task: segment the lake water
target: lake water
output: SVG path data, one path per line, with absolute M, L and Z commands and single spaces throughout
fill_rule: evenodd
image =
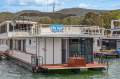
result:
M 120 79 L 120 59 L 113 59 L 108 61 L 110 61 L 110 63 L 108 71 L 102 71 L 104 72 L 97 71 L 93 71 L 88 73 L 72 74 L 63 74 L 65 75 L 61 74 L 48 74 L 50 75 L 46 74 L 48 75 L 43 74 L 45 75 L 41 74 L 34 74 L 29 71 L 26 69 L 14 64 L 14 63 L 11 62 L 6 60 L 1 60 L 0 63 L 0 79 Z

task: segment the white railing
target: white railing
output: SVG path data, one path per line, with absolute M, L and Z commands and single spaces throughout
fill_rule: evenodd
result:
M 102 36 L 102 38 L 109 39 L 120 39 L 120 34 L 104 34 L 106 35 Z
M 39 35 L 47 35 L 48 34 L 48 35 L 59 35 L 59 34 L 63 34 L 64 35 L 64 34 L 79 34 L 79 35 L 104 35 L 104 32 L 101 32 L 105 30 L 100 29 L 100 28 L 94 28 L 94 27 L 78 27 L 78 26 L 77 27 L 73 27 L 73 26 L 65 26 L 64 29 L 62 30 L 62 32 L 53 32 L 50 27 L 42 27 L 40 26 L 40 27 L 33 28 L 32 35 L 34 35 L 35 36 L 36 35 L 36 36 L 39 36 Z M 88 29 L 88 32 L 85 31 Z M 102 31 L 101 31 L 102 30 Z
M 120 34 L 113 34 L 109 37 L 114 38 L 120 38 Z
M 62 35 L 75 35 L 88 36 L 88 37 L 91 36 L 104 36 L 105 34 L 104 33 L 104 29 L 102 28 L 100 28 L 96 26 L 91 27 L 93 26 L 89 27 L 91 26 L 87 27 L 89 26 L 85 27 L 86 26 L 82 27 L 79 27 L 82 25 L 65 25 L 63 30 L 60 32 L 53 32 L 51 28 L 49 26 L 51 25 L 47 24 L 42 24 L 40 25 L 38 27 L 38 25 L 34 27 L 30 28 L 32 29 L 28 31 L 29 30 L 14 30 L 13 32 L 9 32 L 9 36 L 20 37 L 34 36 L 47 35 L 59 35 L 57 36 Z

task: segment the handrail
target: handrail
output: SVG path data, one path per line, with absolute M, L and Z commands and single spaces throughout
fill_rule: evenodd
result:
M 16 33 L 15 34 L 18 32 L 20 34 L 19 32 L 23 33 L 21 32 L 26 32 L 27 37 L 28 35 L 31 36 L 38 36 L 44 34 L 42 35 L 47 34 L 45 35 L 50 34 L 54 35 L 53 34 L 55 35 L 64 34 L 66 34 L 64 35 L 69 34 L 67 35 L 72 34 L 87 35 L 99 36 L 97 35 L 102 36 L 106 35 L 105 34 L 104 31 L 105 33 L 105 29 L 101 28 L 97 27 L 99 26 L 89 27 L 79 27 L 82 25 L 76 25 L 74 28 L 74 25 L 64 25 L 64 28 L 62 32 L 52 32 L 52 31 L 49 27 L 50 24 L 39 24 L 35 25 L 33 28 L 32 26 L 30 30 L 20 29 L 12 31 Z
M 38 56 L 38 59 L 39 60 L 38 63 L 39 65 L 43 65 L 43 56 Z M 40 63 L 40 60 L 42 63 Z M 40 59 L 41 57 L 42 59 Z M 42 61 L 41 60 L 42 60 Z
M 42 24 L 41 25 L 33 28 L 32 31 L 32 35 L 36 35 L 45 34 L 76 34 L 89 35 L 104 35 L 102 31 L 100 30 L 104 30 L 102 28 L 98 28 L 84 27 L 75 27 L 69 26 L 65 26 L 63 32 L 59 32 L 55 33 L 51 31 L 52 30 L 48 27 L 50 25 L 46 24 L 45 25 L 47 25 L 47 27 L 42 27 L 42 25 L 43 25 L 45 24 Z M 88 29 L 88 33 L 87 31 Z
M 34 67 L 35 66 L 43 65 L 43 57 L 41 56 L 32 55 L 31 58 L 31 63 Z

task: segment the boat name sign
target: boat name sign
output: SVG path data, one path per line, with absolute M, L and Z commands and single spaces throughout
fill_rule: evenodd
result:
M 62 24 L 51 24 L 50 27 L 51 31 L 54 32 L 63 32 L 64 28 L 64 25 Z

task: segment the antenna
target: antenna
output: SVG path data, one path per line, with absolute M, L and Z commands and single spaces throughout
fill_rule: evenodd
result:
M 53 14 L 55 12 L 56 4 L 55 0 L 54 0 L 53 5 Z
M 48 0 L 46 0 L 47 2 L 46 1 L 47 8 L 47 12 L 48 10 Z

